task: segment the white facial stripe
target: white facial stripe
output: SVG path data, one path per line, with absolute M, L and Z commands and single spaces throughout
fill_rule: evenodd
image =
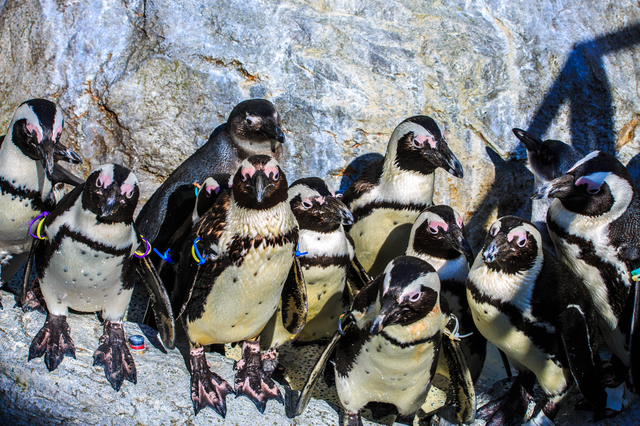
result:
M 288 196 L 290 200 L 294 198 L 299 194 L 302 200 L 309 198 L 319 197 L 319 193 L 316 191 L 303 184 L 299 184 L 289 188 Z
M 134 189 L 137 184 L 137 178 L 133 172 L 130 172 L 127 178 L 120 187 L 120 190 L 121 194 L 129 194 L 126 196 L 130 197 L 132 194 Z
M 602 185 L 607 177 L 612 174 L 609 172 L 597 172 L 592 174 L 584 176 L 578 179 L 575 183 L 576 186 L 587 184 L 588 188 L 588 191 L 599 190 Z
M 571 172 L 577 168 L 581 165 L 594 158 L 600 154 L 600 153 L 599 149 L 598 151 L 594 151 L 590 153 L 574 164 L 571 168 L 567 173 Z
M 454 215 L 456 222 L 456 223 L 461 229 L 463 226 L 463 220 L 461 216 L 458 212 L 454 210 Z
M 28 104 L 23 104 L 17 109 L 15 113 L 9 130 L 12 131 L 14 123 L 22 119 L 26 119 L 28 126 L 32 129 L 38 133 L 38 140 L 41 141 L 43 132 L 41 127 L 37 116 Z
M 113 180 L 113 164 L 105 164 L 96 168 L 92 173 L 96 171 L 100 171 L 98 179 L 102 182 L 102 186 L 106 188 L 110 185 Z
M 265 171 L 270 169 L 274 168 L 277 170 L 279 166 L 279 163 L 273 158 L 269 160 L 265 166 Z
M 55 140 L 59 133 L 61 133 L 64 126 L 64 120 L 62 112 L 62 111 L 56 104 L 56 113 L 54 121 L 52 139 Z
M 401 298 L 407 297 L 416 292 L 420 292 L 422 287 L 426 287 L 430 288 L 439 293 L 440 291 L 440 281 L 437 272 L 430 272 L 418 278 L 404 288 L 401 294 Z

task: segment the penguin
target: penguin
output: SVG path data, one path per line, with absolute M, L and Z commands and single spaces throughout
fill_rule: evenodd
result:
M 533 388 L 536 378 L 545 395 L 537 403 L 532 417 L 527 424 L 536 425 L 551 425 L 574 380 L 585 398 L 597 410 L 603 410 L 612 403 L 600 379 L 602 374 L 597 348 L 597 320 L 595 310 L 584 284 L 570 269 L 543 248 L 540 233 L 532 223 L 514 216 L 505 216 L 493 223 L 486 236 L 483 247 L 472 265 L 467 282 L 467 297 L 476 326 L 482 335 L 506 354 L 510 363 L 520 372 L 506 395 L 485 405 L 478 410 L 478 417 L 486 421 L 488 425 L 514 425 L 524 422 L 528 404 L 533 397 Z
M 126 167 L 116 164 L 105 164 L 92 171 L 85 183 L 68 193 L 37 227 L 36 235 L 38 239 L 32 250 L 39 284 L 47 309 L 46 323 L 35 336 L 29 349 L 29 360 L 42 356 L 49 371 L 54 371 L 67 355 L 75 358 L 75 348 L 66 318 L 69 308 L 82 312 L 101 312 L 105 327 L 98 348 L 94 354 L 94 366 L 102 366 L 108 381 L 115 390 L 119 390 L 125 379 L 135 384 L 137 380 L 135 364 L 126 343 L 122 321 L 132 294 L 136 270 L 148 286 L 156 311 L 156 319 L 163 342 L 167 348 L 174 348 L 174 321 L 168 297 L 146 255 L 149 248 L 136 231 L 133 224 L 133 215 L 139 196 L 137 177 Z M 25 277 L 29 275 L 31 262 L 27 262 Z
M 530 168 L 534 175 L 534 191 L 543 185 L 561 176 L 573 166 L 582 156 L 570 145 L 558 140 L 542 140 L 530 133 L 514 127 L 512 130 L 516 137 L 525 145 Z M 532 200 L 532 207 L 531 220 L 541 233 L 543 240 L 544 248 L 555 255 L 555 249 L 548 233 L 546 222 L 547 211 L 552 200 Z
M 280 309 L 272 318 L 261 334 L 260 340 L 263 348 L 277 347 L 290 340 L 305 342 L 331 338 L 336 331 L 339 318 L 349 308 L 352 298 L 347 279 L 351 277 L 350 284 L 354 287 L 353 292 L 361 290 L 370 280 L 356 258 L 353 243 L 343 227 L 353 224 L 353 218 L 349 210 L 339 199 L 326 182 L 316 176 L 297 180 L 291 185 L 288 192 L 290 206 L 299 226 L 299 240 L 297 254 L 303 273 L 307 289 L 308 309 L 306 325 L 295 337 L 283 329 Z
M 136 226 L 155 247 L 159 231 L 166 216 L 169 197 L 179 187 L 201 181 L 215 173 L 235 173 L 243 160 L 253 154 L 265 154 L 273 157 L 280 163 L 282 154 L 282 145 L 285 140 L 282 128 L 280 115 L 272 103 L 263 99 L 251 99 L 239 103 L 231 112 L 226 123 L 214 129 L 207 142 L 179 166 L 154 193 L 145 204 L 136 218 Z
M 466 280 L 470 265 L 473 261 L 473 254 L 464 234 L 464 226 L 462 218 L 457 211 L 446 205 L 437 205 L 425 209 L 418 217 L 413 225 L 406 254 L 417 257 L 428 262 L 437 272 L 440 280 L 441 288 L 441 294 L 447 301 L 450 311 L 459 320 L 459 334 L 464 335 L 472 334 L 462 340 L 460 345 L 475 384 L 483 368 L 486 356 L 486 340 L 476 328 L 466 296 Z
M 639 344 L 633 345 L 640 301 L 639 289 L 632 277 L 633 271 L 640 266 L 640 195 L 627 169 L 612 155 L 599 151 L 594 151 L 577 162 L 569 171 L 538 189 L 533 195 L 534 199 L 553 198 L 547 217 L 548 229 L 560 259 L 570 267 L 585 283 L 598 314 L 598 322 L 605 342 L 614 355 L 611 360 L 618 364 L 612 374 L 612 385 L 617 385 L 623 400 L 621 409 L 627 405 L 628 390 L 624 382 L 628 377 L 629 366 L 633 383 L 640 383 L 640 374 L 638 363 L 633 361 L 639 359 L 640 353 L 631 353 Z
M 304 327 L 307 308 L 306 290 L 300 266 L 295 255 L 298 238 L 298 226 L 288 201 L 288 182 L 276 159 L 266 155 L 253 155 L 243 161 L 234 176 L 231 190 L 220 196 L 214 205 L 198 221 L 183 247 L 172 300 L 190 343 L 191 395 L 195 414 L 208 405 L 224 418 L 226 414 L 226 395 L 230 392 L 247 396 L 262 413 L 269 398 L 284 402 L 280 391 L 270 376 L 275 366 L 276 351 L 272 349 L 261 355 L 259 334 L 281 304 L 284 327 L 290 334 L 296 334 Z M 204 345 L 229 343 L 243 341 L 242 357 L 236 364 L 234 388 L 221 377 L 209 369 L 204 352 Z
M 0 257 L 5 265 L 11 256 L 28 252 L 31 240 L 29 233 L 29 224 L 44 211 L 51 211 L 55 205 L 59 191 L 55 191 L 58 183 L 81 184 L 82 180 L 60 166 L 57 161 L 65 161 L 74 164 L 82 163 L 80 156 L 60 143 L 64 123 L 62 110 L 53 102 L 43 99 L 31 99 L 20 104 L 14 114 L 5 136 L 0 136 Z M 22 262 L 14 261 L 11 266 L 2 270 L 2 279 L 9 279 Z
M 383 271 L 389 261 L 406 251 L 411 226 L 422 210 L 432 205 L 434 188 L 435 170 L 440 167 L 459 178 L 463 178 L 463 170 L 461 164 L 449 148 L 435 121 L 428 116 L 415 116 L 406 119 L 396 127 L 390 138 L 385 157 L 370 164 L 344 193 L 343 201 L 353 213 L 354 221 L 350 234 L 355 244 L 357 257 L 367 272 L 372 276 L 377 276 Z
M 345 411 L 345 424 L 351 426 L 362 425 L 360 411 L 370 402 L 392 404 L 403 419 L 412 418 L 425 400 L 436 368 L 440 350 L 444 351 L 452 371 L 459 373 L 450 375 L 464 380 L 456 381 L 456 411 L 459 422 L 471 422 L 475 416 L 475 395 L 469 371 L 456 341 L 442 335 L 450 335 L 446 328 L 450 318 L 445 300 L 440 298 L 440 283 L 436 271 L 426 262 L 413 256 L 400 256 L 390 262 L 384 272 L 360 291 L 355 297 L 351 309 L 341 322 L 340 330 L 322 355 L 304 388 L 296 409 L 296 414 L 302 413 L 312 390 L 311 382 L 318 377 L 331 351 L 335 348 L 335 379 L 339 400 Z

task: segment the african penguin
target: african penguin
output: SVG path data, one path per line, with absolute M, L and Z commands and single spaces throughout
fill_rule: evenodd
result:
M 530 425 L 553 425 L 553 420 L 574 379 L 586 399 L 598 411 L 616 403 L 609 400 L 608 394 L 601 382 L 601 367 L 597 349 L 597 321 L 596 314 L 585 286 L 572 271 L 543 248 L 539 231 L 533 224 L 515 216 L 506 216 L 493 223 L 485 239 L 484 246 L 472 265 L 467 282 L 467 297 L 477 329 L 492 343 L 504 352 L 519 374 L 506 396 L 489 402 L 478 410 L 478 417 L 487 421 L 488 425 L 518 424 L 524 420 L 536 378 L 546 396 L 538 401 Z
M 411 226 L 421 211 L 432 204 L 434 189 L 435 170 L 440 167 L 457 177 L 462 178 L 463 174 L 462 166 L 449 148 L 435 121 L 428 116 L 414 116 L 405 120 L 397 126 L 391 136 L 385 157 L 369 165 L 362 174 L 345 192 L 343 201 L 352 211 L 354 218 L 354 224 L 349 232 L 355 243 L 357 257 L 367 272 L 372 276 L 377 276 L 383 271 L 389 261 L 406 251 Z
M 266 155 L 253 155 L 243 161 L 234 176 L 231 191 L 221 195 L 216 202 L 199 220 L 184 245 L 172 299 L 181 319 L 190 343 L 191 394 L 195 412 L 209 405 L 222 416 L 226 416 L 226 395 L 233 390 L 229 384 L 207 366 L 204 350 L 205 345 L 244 341 L 241 359 L 236 363 L 235 390 L 237 395 L 246 395 L 262 413 L 269 399 L 283 400 L 282 395 L 270 376 L 274 367 L 275 349 L 261 355 L 258 336 L 281 303 L 284 328 L 291 334 L 297 334 L 305 324 L 307 304 L 305 285 L 295 253 L 298 240 L 298 226 L 288 201 L 288 184 L 284 173 L 275 159 Z
M 313 177 L 298 180 L 291 185 L 288 192 L 290 205 L 299 226 L 299 242 L 297 255 L 303 272 L 307 290 L 308 310 L 306 325 L 300 333 L 294 336 L 284 330 L 279 309 L 261 334 L 261 344 L 263 348 L 276 347 L 289 340 L 310 341 L 332 337 L 337 329 L 338 318 L 349 308 L 352 299 L 347 280 L 348 275 L 354 278 L 350 281 L 358 280 L 355 290 L 359 290 L 368 283 L 368 277 L 356 259 L 353 244 L 343 226 L 353 224 L 353 218 L 346 206 L 337 198 L 335 192 L 321 178 Z
M 80 157 L 59 142 L 63 127 L 63 111 L 53 102 L 42 99 L 32 99 L 22 103 L 15 112 L 5 136 L 0 136 L 0 256 L 6 264 L 10 256 L 28 251 L 30 241 L 29 228 L 30 222 L 44 211 L 51 211 L 57 201 L 55 185 L 60 182 L 76 185 L 83 182 L 58 165 L 56 161 L 65 161 L 77 164 L 81 162 Z M 2 279 L 9 279 L 21 262 L 15 262 L 14 267 L 2 271 Z
M 380 402 L 395 405 L 399 415 L 405 418 L 413 416 L 423 403 L 431 385 L 440 351 L 452 340 L 442 337 L 449 319 L 445 301 L 440 298 L 440 283 L 437 273 L 426 261 L 410 256 L 399 256 L 389 263 L 383 273 L 357 294 L 343 327 L 344 336 L 337 341 L 335 357 L 335 372 L 337 392 L 345 413 L 347 425 L 361 425 L 360 412 L 369 402 Z M 462 405 L 474 407 L 466 412 L 466 421 L 472 421 L 475 414 L 475 396 L 472 401 Z M 465 390 L 467 395 L 474 395 L 469 376 L 469 388 Z M 458 359 L 468 375 L 462 354 Z
M 541 185 L 545 184 L 561 176 L 574 164 L 582 157 L 572 146 L 557 140 L 547 140 L 543 141 L 539 138 L 530 133 L 514 127 L 512 130 L 515 135 L 525 146 L 527 151 L 528 161 L 535 178 L 534 187 L 534 191 L 538 189 Z M 546 222 L 547 212 L 552 200 L 532 200 L 532 207 L 531 220 L 540 232 L 543 239 L 544 248 L 555 254 L 555 249 L 548 233 Z
M 464 227 L 462 218 L 457 211 L 446 205 L 430 206 L 420 214 L 413 225 L 406 254 L 417 257 L 428 262 L 435 269 L 439 276 L 441 285 L 441 295 L 446 298 L 451 312 L 459 321 L 460 335 L 473 334 L 461 340 L 460 345 L 464 354 L 474 382 L 478 379 L 483 367 L 486 355 L 486 340 L 478 331 L 474 323 L 466 296 L 466 280 L 470 265 L 473 261 L 473 254 L 464 234 Z
M 165 346 L 172 349 L 174 337 L 174 322 L 168 298 L 150 262 L 145 258 L 133 257 L 144 254 L 146 245 L 140 238 L 133 225 L 133 215 L 139 196 L 137 177 L 128 169 L 118 164 L 105 164 L 92 171 L 84 184 L 75 188 L 61 200 L 53 211 L 45 218 L 41 233 L 44 239 L 38 239 L 34 250 L 36 271 L 48 312 L 45 324 L 33 339 L 29 351 L 29 360 L 44 355 L 45 364 L 50 371 L 56 369 L 66 354 L 75 358 L 75 348 L 66 319 L 69 308 L 82 312 L 101 312 L 104 323 L 104 333 L 100 340 L 100 345 L 94 354 L 94 365 L 102 366 L 108 381 L 115 390 L 119 390 L 124 379 L 136 383 L 137 377 L 135 365 L 126 343 L 122 323 L 132 292 L 136 270 L 141 274 L 153 297 L 157 314 L 156 319 Z M 29 274 L 29 261 L 25 273 Z
M 271 102 L 263 99 L 250 99 L 242 102 L 235 106 L 228 118 L 227 122 L 214 130 L 206 143 L 179 166 L 154 193 L 145 204 L 136 219 L 136 225 L 142 234 L 154 245 L 160 229 L 164 221 L 170 195 L 181 185 L 191 185 L 195 182 L 200 182 L 215 173 L 235 173 L 243 160 L 251 155 L 260 154 L 272 156 L 280 163 L 282 152 L 281 144 L 285 141 L 279 113 Z
M 631 367 L 632 381 L 637 385 L 640 381 L 639 365 L 635 360 L 640 359 L 640 353 L 630 354 L 630 349 L 639 349 L 633 344 L 635 328 L 631 325 L 637 321 L 638 289 L 630 273 L 640 266 L 640 195 L 627 169 L 613 156 L 599 151 L 594 151 L 583 158 L 564 174 L 538 189 L 532 198 L 554 198 L 548 212 L 547 222 L 549 231 L 560 259 L 568 265 L 585 283 L 599 316 L 599 325 L 605 341 L 615 356 L 626 366 L 613 373 L 615 385 L 619 385 L 620 392 L 626 394 L 626 388 L 623 382 L 627 377 L 627 367 Z

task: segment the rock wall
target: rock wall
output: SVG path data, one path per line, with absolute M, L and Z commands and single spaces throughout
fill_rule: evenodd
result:
M 616 153 L 637 175 L 640 168 L 635 130 L 639 121 L 638 68 L 640 33 L 640 8 L 637 2 L 626 0 L 605 2 L 544 0 L 526 2 L 494 1 L 377 1 L 229 0 L 224 1 L 10 0 L 0 2 L 0 128 L 3 133 L 17 105 L 28 98 L 43 97 L 58 101 L 67 116 L 63 140 L 87 160 L 74 171 L 85 176 L 94 166 L 112 160 L 134 168 L 142 182 L 142 195 L 145 200 L 172 170 L 199 146 L 240 100 L 259 96 L 273 101 L 282 113 L 286 136 L 284 168 L 293 179 L 314 174 L 329 179 L 336 188 L 343 188 L 368 154 L 383 153 L 391 131 L 403 118 L 418 114 L 432 115 L 445 131 L 451 147 L 466 168 L 463 181 L 438 171 L 435 202 L 450 204 L 464 215 L 473 247 L 478 245 L 487 226 L 499 215 L 516 214 L 528 217 L 533 179 L 526 166 L 526 152 L 511 132 L 512 126 L 527 129 L 543 137 L 568 141 L 584 152 L 597 148 Z

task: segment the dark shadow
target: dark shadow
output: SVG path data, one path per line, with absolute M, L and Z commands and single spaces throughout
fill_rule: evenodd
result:
M 636 186 L 640 187 L 640 154 L 638 154 L 630 160 L 626 166 L 631 175 Z
M 469 243 L 475 253 L 482 244 L 485 234 L 485 230 L 492 224 L 487 222 L 497 205 L 498 211 L 498 217 L 509 215 L 530 218 L 531 214 L 529 195 L 532 191 L 534 180 L 532 173 L 526 167 L 527 159 L 514 159 L 506 161 L 491 148 L 487 146 L 486 151 L 495 168 L 495 178 L 492 187 L 486 194 L 477 211 L 465 226 Z
M 615 153 L 617 135 L 614 128 L 614 112 L 612 102 L 611 88 L 604 64 L 605 56 L 630 47 L 640 42 L 640 24 L 636 24 L 575 45 L 556 79 L 536 111 L 526 131 L 544 140 L 545 135 L 564 104 L 569 105 L 570 140 L 566 142 L 573 146 L 578 152 L 584 155 L 594 150 L 601 150 L 611 154 Z M 496 169 L 494 186 L 479 205 L 481 206 L 470 222 L 468 228 L 473 236 L 470 241 L 473 248 L 479 243 L 476 235 L 484 232 L 484 225 L 495 206 L 495 198 L 500 197 L 498 204 L 498 216 L 513 214 L 527 219 L 531 218 L 531 203 L 528 196 L 533 192 L 533 179 L 530 172 L 525 168 L 526 161 L 514 159 L 506 161 L 498 157 L 494 150 L 487 149 Z M 637 184 L 640 173 L 639 160 L 636 156 L 630 163 L 630 170 Z M 512 175 L 517 170 L 523 175 Z M 518 123 L 513 123 L 513 127 L 518 127 Z M 522 202 L 527 204 L 523 209 Z
M 377 153 L 368 153 L 355 158 L 345 169 L 342 175 L 340 186 L 337 192 L 341 194 L 361 175 L 363 170 L 370 164 L 375 161 L 382 159 L 384 156 Z

